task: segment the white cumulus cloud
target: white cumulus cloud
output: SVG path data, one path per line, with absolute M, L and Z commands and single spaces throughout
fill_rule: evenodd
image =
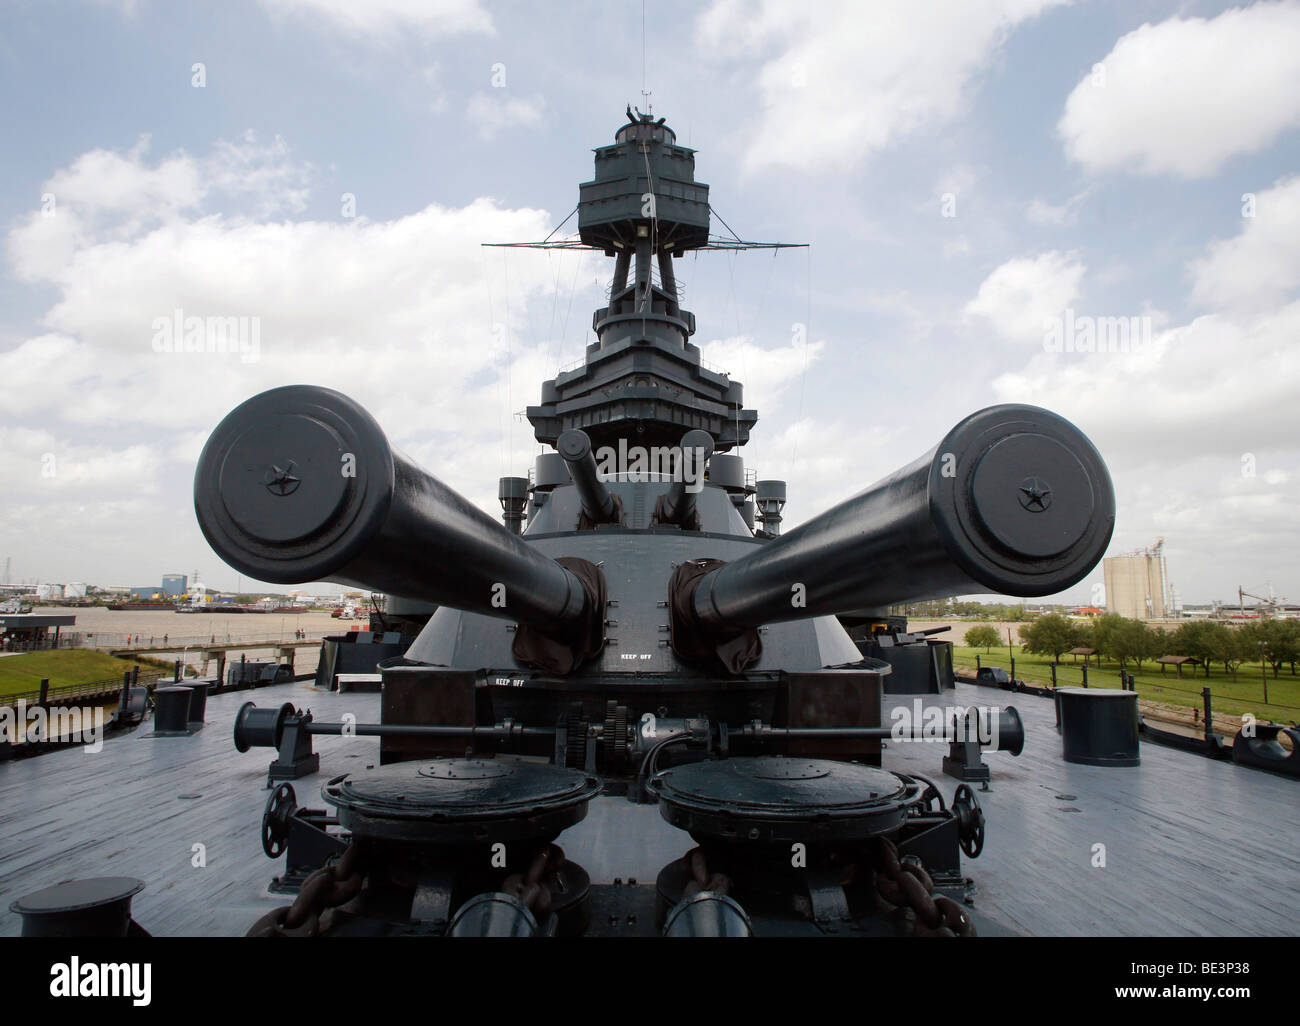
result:
M 900 0 L 863 3 L 858 0 L 824 0 L 802 4 L 776 0 L 717 0 L 697 21 L 697 39 L 704 53 L 721 59 L 758 57 L 764 62 L 758 74 L 761 124 L 745 127 L 754 139 L 745 156 L 749 168 L 781 164 L 804 169 L 853 164 L 913 131 L 949 120 L 961 110 L 968 90 L 1015 27 L 1068 0 L 937 0 L 923 4 Z
M 496 506 L 493 473 L 520 473 L 537 447 L 528 424 L 510 415 L 535 399 L 539 380 L 554 374 L 565 340 L 533 334 L 528 304 L 555 289 L 555 269 L 538 255 L 482 250 L 482 241 L 541 238 L 554 222 L 547 210 L 507 210 L 485 198 L 454 208 L 434 204 L 384 221 L 261 220 L 260 197 L 298 188 L 294 167 L 240 143 L 215 146 L 207 157 L 172 156 L 150 161 L 142 151 L 79 158 L 47 180 L 66 199 L 54 218 L 35 213 L 14 227 L 6 241 L 10 266 L 52 294 L 38 329 L 0 350 L 0 376 L 6 396 L 0 433 L 0 472 L 14 501 L 0 523 L 0 537 L 8 537 L 57 490 L 59 509 L 87 516 L 100 526 L 75 534 L 105 544 L 118 560 L 152 559 L 150 546 L 172 534 L 177 511 L 187 505 L 193 464 L 203 440 L 226 412 L 253 394 L 288 383 L 321 384 L 348 393 L 370 409 L 395 445 L 428 462 L 429 469 L 489 511 Z M 218 352 L 158 352 L 157 323 L 170 323 L 178 310 L 185 318 L 245 318 L 258 325 L 257 360 Z M 216 213 L 212 207 L 233 185 L 245 169 L 242 215 Z M 110 510 L 120 516 L 115 527 L 85 510 Z M 91 166 L 110 168 L 112 181 L 94 183 Z M 56 475 L 41 478 L 42 458 L 53 453 Z M 50 434 L 32 434 L 24 424 L 51 425 Z M 188 520 L 181 546 L 196 544 Z M 68 523 L 62 514 L 41 524 Z
M 749 336 L 741 335 L 710 341 L 701 345 L 701 356 L 709 365 L 726 370 L 744 385 L 746 406 L 762 410 L 775 408 L 775 398 L 793 386 L 798 387 L 801 376 L 820 356 L 825 346 L 824 341 L 806 342 L 793 340 L 786 346 L 774 349 L 763 349 Z
M 1300 4 L 1292 1 L 1231 9 L 1211 19 L 1175 17 L 1154 25 L 1148 23 L 1123 36 L 1100 62 L 1103 72 L 1086 74 L 1069 96 L 1057 128 L 1069 156 L 1091 171 L 1120 171 L 1197 178 L 1213 175 L 1233 156 L 1259 151 L 1300 122 Z
M 339 30 L 376 36 L 388 36 L 404 30 L 415 29 L 432 36 L 476 32 L 493 32 L 492 18 L 478 0 L 262 0 L 263 6 L 274 14 L 317 18 Z
M 466 117 L 473 124 L 481 138 L 491 139 L 507 128 L 519 125 L 534 125 L 540 122 L 546 107 L 544 98 L 538 93 L 528 97 L 513 96 L 497 90 L 496 94 L 480 92 L 471 95 L 466 108 Z
M 1246 309 L 1271 306 L 1293 294 L 1300 286 L 1300 175 L 1281 182 L 1255 195 L 1250 216 L 1242 218 L 1240 231 L 1236 236 L 1210 244 L 1205 255 L 1193 263 L 1193 300 L 1207 306 Z
M 999 336 L 1015 341 L 1043 341 L 1047 318 L 1060 318 L 1078 295 L 1085 268 L 1075 254 L 1049 251 L 1030 258 L 1015 258 L 1007 261 L 990 273 L 980 285 L 977 296 L 965 305 L 965 314 L 986 318 Z

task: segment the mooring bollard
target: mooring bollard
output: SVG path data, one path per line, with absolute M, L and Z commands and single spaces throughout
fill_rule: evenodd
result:
M 1066 762 L 1097 766 L 1131 767 L 1140 765 L 1139 740 L 1139 719 L 1136 697 L 1117 693 L 1111 689 L 1098 689 L 1095 695 L 1081 688 L 1066 688 L 1056 692 L 1060 710 L 1063 757 Z
M 23 918 L 22 937 L 86 938 L 126 937 L 133 924 L 130 913 L 131 898 L 146 886 L 141 880 L 126 877 L 75 879 L 26 895 L 11 903 L 9 909 Z
M 1086 664 L 1082 668 L 1082 688 L 1089 688 L 1088 673 L 1088 668 Z
M 173 686 L 156 689 L 154 693 L 156 705 L 155 712 L 155 735 L 159 736 L 188 734 L 189 730 L 190 710 L 193 693 L 192 689 L 182 686 Z
M 209 685 L 204 681 L 193 681 L 185 685 L 192 693 L 190 699 L 188 723 L 191 728 L 201 725 L 205 720 L 206 699 Z

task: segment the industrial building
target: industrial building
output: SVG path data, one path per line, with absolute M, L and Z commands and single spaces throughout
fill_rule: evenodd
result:
M 1173 604 L 1168 598 L 1169 592 L 1166 568 L 1163 552 L 1163 538 L 1153 547 L 1114 557 L 1106 558 L 1103 562 L 1106 603 L 1107 610 L 1127 618 L 1140 620 L 1161 619 L 1174 615 Z

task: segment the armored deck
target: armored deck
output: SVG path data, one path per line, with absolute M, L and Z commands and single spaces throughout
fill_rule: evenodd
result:
M 990 753 L 991 790 L 980 793 L 989 835 L 983 852 L 963 868 L 975 884 L 973 911 L 1013 933 L 1076 936 L 1297 936 L 1300 925 L 1287 902 L 1276 900 L 1300 879 L 1300 828 L 1295 824 L 1296 784 L 1291 780 L 1149 744 L 1142 746 L 1140 767 L 1117 769 L 1064 763 L 1050 702 L 1025 697 L 1016 704 L 1025 722 L 1026 742 L 1020 758 Z M 0 765 L 0 936 L 17 936 L 22 920 L 6 910 L 13 898 L 65 880 L 106 875 L 135 876 L 147 883 L 132 905 L 134 919 L 159 936 L 241 936 L 258 917 L 288 899 L 267 889 L 284 865 L 264 857 L 257 840 L 265 801 L 268 751 L 233 752 L 229 728 L 247 693 L 229 693 L 209 699 L 206 727 L 190 737 L 152 737 L 152 723 L 108 741 L 97 755 L 71 749 Z M 571 859 L 586 867 L 595 889 L 633 880 L 645 888 L 662 866 L 691 848 L 691 839 L 647 808 L 607 795 L 592 802 L 585 820 L 561 834 L 559 842 Z M 324 692 L 299 684 L 262 689 L 254 695 L 260 706 L 289 701 L 331 721 L 351 712 L 361 721 L 378 719 L 380 695 Z M 378 760 L 374 737 L 333 737 L 320 741 L 321 771 L 295 783 L 300 803 L 320 806 L 319 787 L 330 778 Z M 884 768 L 928 776 L 947 794 L 954 784 L 938 772 L 944 744 L 889 742 Z M 985 690 L 960 684 L 944 701 L 971 704 L 990 701 Z M 1095 844 L 1106 845 L 1106 867 L 1093 867 Z M 197 866 L 194 845 L 202 845 L 206 866 Z
M 275 388 L 246 400 L 216 426 L 197 461 L 195 516 L 212 549 L 241 575 L 282 584 L 329 580 L 437 607 L 401 659 L 384 660 L 380 696 L 286 689 L 215 698 L 198 733 L 186 688 L 159 688 L 153 729 L 112 740 L 98 756 L 65 751 L 0 770 L 1 890 L 22 900 L 23 932 L 83 936 L 91 925 L 129 931 L 129 895 L 138 928 L 160 935 L 519 937 L 640 936 L 908 936 L 1295 933 L 1294 915 L 1270 896 L 1288 893 L 1298 875 L 1294 781 L 1148 746 L 1140 755 L 1136 693 L 1059 690 L 1061 735 L 1050 703 L 1026 696 L 1019 716 L 993 693 L 951 688 L 952 660 L 891 622 L 890 607 L 917 599 L 976 594 L 1053 596 L 1083 581 L 1106 552 L 1115 523 L 1115 494 L 1102 456 L 1079 428 L 1049 410 L 1009 403 L 971 412 L 942 434 L 917 425 L 917 459 L 784 534 L 785 482 L 756 479 L 739 455 L 758 419 L 737 379 L 704 366 L 673 266 L 688 251 L 759 245 L 712 236 L 708 189 L 664 120 L 631 113 L 580 189 L 576 246 L 614 259 L 608 305 L 596 310 L 583 364 L 546 381 L 526 415 L 543 447 L 527 476 L 499 479 L 500 522 L 394 449 L 379 422 L 352 398 L 315 384 Z M 916 702 L 953 713 L 895 724 L 890 678 Z M 1279 760 L 1273 726 L 1254 742 Z

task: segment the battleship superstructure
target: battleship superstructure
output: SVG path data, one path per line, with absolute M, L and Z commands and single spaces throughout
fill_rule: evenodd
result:
M 1114 499 L 1103 463 L 1087 440 L 1060 417 L 1025 406 L 996 406 L 964 419 L 927 456 L 796 530 L 778 537 L 782 482 L 749 483 L 739 454 L 758 416 L 744 405 L 741 383 L 701 365 L 693 314 L 681 307 L 672 264 L 685 253 L 710 246 L 708 187 L 694 179 L 694 155 L 660 119 L 634 115 L 595 156 L 596 178 L 580 187 L 578 242 L 615 259 L 609 304 L 596 311 L 584 366 L 543 383 L 540 404 L 527 409 L 537 440 L 555 449 L 538 457 L 531 479 L 502 479 L 503 527 L 393 450 L 370 415 L 340 393 L 307 385 L 271 390 L 238 407 L 214 432 L 199 462 L 194 493 L 200 525 L 215 550 L 242 573 L 278 583 L 325 579 L 428 601 L 441 607 L 398 665 L 384 668 L 382 766 L 329 783 L 325 795 L 351 839 L 350 855 L 381 868 L 343 920 L 448 930 L 581 932 L 592 920 L 587 896 L 548 927 L 552 899 L 585 872 L 552 844 L 600 792 L 659 807 L 665 819 L 691 834 L 699 847 L 658 874 L 655 929 L 736 932 L 802 919 L 869 917 L 882 900 L 913 910 L 921 929 L 970 930 L 970 919 L 950 897 L 930 898 L 936 883 L 960 888 L 958 845 L 983 839 L 979 807 L 968 786 L 949 809 L 929 782 L 879 770 L 884 662 L 863 659 L 833 615 L 903 600 L 985 590 L 1047 595 L 1073 584 L 1101 558 L 1113 526 Z M 282 742 L 284 713 L 247 708 L 240 743 Z M 932 848 L 921 897 L 902 889 L 898 857 Z M 297 803 L 286 793 L 268 822 L 287 840 Z M 495 875 L 484 870 L 493 843 L 506 844 Z M 394 865 L 417 877 L 405 890 L 394 877 Z M 1026 489 L 1050 480 L 1054 502 Z
M 964 782 L 948 797 L 924 774 L 920 723 L 902 733 L 884 710 L 890 663 L 864 656 L 836 616 L 880 617 L 891 603 L 969 593 L 1052 595 L 1080 581 L 1102 558 L 1114 524 L 1115 499 L 1105 465 L 1089 441 L 1062 417 L 1027 405 L 997 405 L 964 417 L 916 461 L 791 531 L 780 531 L 785 482 L 752 479 L 739 454 L 757 420 L 738 381 L 701 364 L 693 314 L 681 307 L 673 262 L 687 251 L 748 245 L 711 236 L 708 191 L 664 120 L 630 114 L 611 145 L 596 150 L 596 178 L 581 185 L 577 241 L 614 259 L 613 285 L 581 367 L 548 380 L 527 415 L 545 451 L 527 476 L 500 479 L 501 524 L 392 448 L 376 420 L 344 394 L 314 385 L 272 389 L 241 404 L 214 430 L 197 465 L 194 498 L 200 526 L 216 552 L 242 574 L 278 584 L 330 580 L 438 607 L 405 656 L 382 667 L 382 695 L 312 699 L 342 717 L 323 720 L 291 704 L 244 703 L 234 720 L 237 750 L 276 748 L 260 830 L 265 853 L 286 861 L 272 891 L 243 900 L 249 933 L 303 935 L 964 935 L 1001 932 L 1003 915 L 978 906 L 965 863 L 985 849 L 986 821 L 975 790 Z M 973 708 L 941 725 L 944 771 L 962 781 L 988 781 L 980 745 L 1018 755 L 1027 740 L 1017 711 Z M 1022 769 L 1008 799 L 1028 817 L 1042 787 Z M 328 808 L 300 804 L 292 781 L 307 779 Z M 1010 820 L 1016 853 L 1033 842 L 1025 820 Z M 380 756 L 369 763 L 341 763 L 375 739 Z M 334 735 L 339 747 L 316 753 L 312 739 Z M 236 755 L 247 789 L 251 754 Z M 1034 928 L 1032 911 L 1004 916 Z

